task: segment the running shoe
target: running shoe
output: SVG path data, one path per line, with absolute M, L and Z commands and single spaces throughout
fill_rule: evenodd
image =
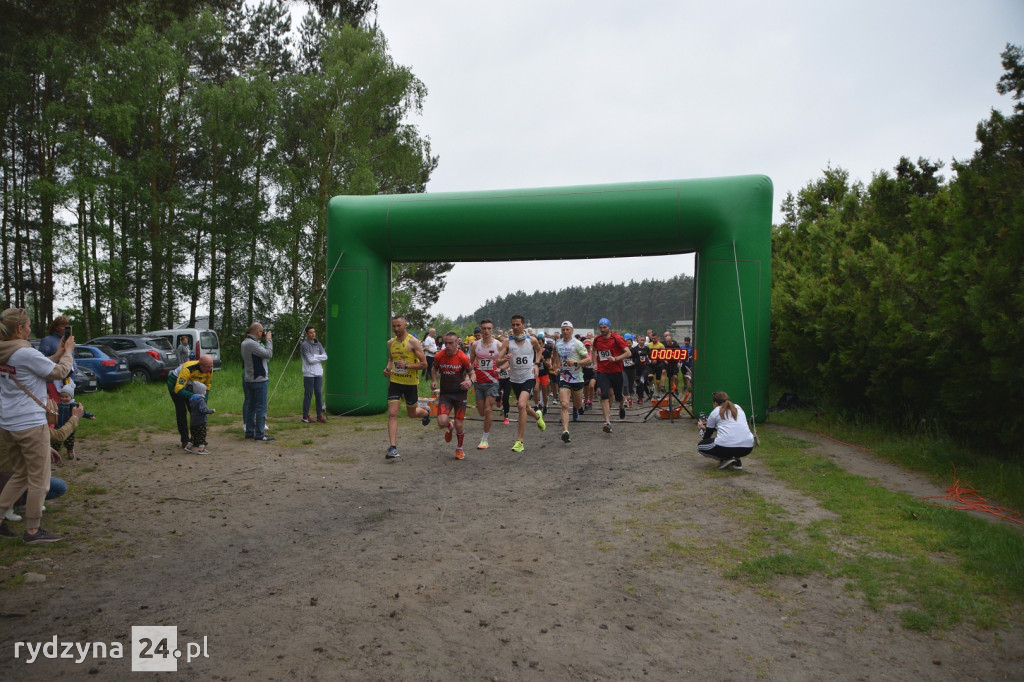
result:
M 625 408 L 624 406 L 620 406 L 619 411 L 619 416 L 620 420 L 624 420 L 626 417 L 626 413 Z
M 572 411 L 572 421 L 577 422 L 579 417 L 580 411 L 580 410 L 574 407 Z
M 482 439 L 477 447 L 477 449 L 482 450 L 488 449 L 489 445 L 487 439 Z
M 2 520 L 0 523 L 0 538 L 14 538 L 18 537 L 17 532 L 9 528 L 6 523 L 6 520 Z
M 196 454 L 210 454 L 210 450 L 208 449 L 206 445 L 200 445 L 196 451 Z
M 509 425 L 510 423 L 508 417 L 509 416 L 505 416 L 503 422 L 504 425 Z
M 453 433 L 453 427 L 452 422 L 449 422 L 448 427 L 446 428 L 444 436 L 445 442 L 449 443 L 452 441 Z
M 726 458 L 721 461 L 718 467 L 719 470 L 728 468 L 733 465 L 738 463 L 736 459 L 730 458 Z
M 606 433 L 612 433 L 612 429 L 610 424 L 609 422 L 605 422 L 603 427 L 603 431 Z
M 308 415 L 304 415 L 301 419 L 302 423 L 313 423 L 313 421 Z
M 743 468 L 741 460 L 737 459 L 735 459 L 733 464 L 732 464 L 731 468 L 735 470 L 743 470 Z
M 523 442 L 517 440 L 512 447 L 511 450 L 515 452 L 523 452 L 525 448 Z
M 455 452 L 454 458 L 457 460 L 463 460 L 465 457 L 464 450 L 461 448 L 457 448 Z
M 431 417 L 428 410 L 428 414 L 422 418 L 421 422 L 423 426 L 429 426 L 431 419 Z
M 29 544 L 36 544 L 56 542 L 62 540 L 61 536 L 54 534 L 48 532 L 42 528 L 38 528 L 36 532 L 32 534 L 24 531 L 22 538 L 24 543 Z
M 537 423 L 538 428 L 542 431 L 546 430 L 546 424 L 542 416 L 544 415 L 538 414 Z
M 319 415 L 316 420 L 317 422 L 322 423 L 326 423 L 327 421 L 326 417 L 323 415 Z
M 569 443 L 570 441 L 570 435 L 568 430 L 566 430 L 562 432 L 561 438 L 564 443 Z
M 193 452 L 194 448 L 193 443 L 189 442 L 183 446 L 183 450 L 187 452 Z
M 15 513 L 14 508 L 12 507 L 5 512 L 4 520 L 8 520 L 16 522 L 22 520 L 22 516 Z M 13 535 L 9 537 L 15 537 Z
M 396 446 L 389 446 L 385 456 L 389 460 L 396 459 L 400 457 L 400 455 Z

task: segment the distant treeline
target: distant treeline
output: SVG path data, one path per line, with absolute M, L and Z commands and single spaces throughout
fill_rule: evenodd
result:
M 951 164 L 956 177 L 946 183 L 938 173 L 941 164 L 901 158 L 893 173 L 879 172 L 866 187 L 840 169 L 832 169 L 783 202 L 784 222 L 775 227 L 773 239 L 772 381 L 826 406 L 872 415 L 902 428 L 918 428 L 923 424 L 1019 460 L 1024 432 L 1024 218 L 1024 51 L 1010 44 L 1002 54 L 1005 73 L 996 86 L 999 93 L 1011 95 L 1015 103 L 1011 117 L 994 110 L 977 128 L 978 148 L 971 159 Z
M 557 291 L 537 291 L 531 294 L 520 291 L 490 300 L 471 314 L 458 317 L 454 322 L 457 327 L 471 326 L 485 316 L 494 319 L 499 327 L 506 327 L 512 314 L 522 314 L 531 327 L 558 327 L 563 320 L 569 319 L 579 328 L 597 327 L 598 319 L 608 317 L 616 331 L 643 331 L 649 328 L 659 332 L 670 330 L 677 320 L 692 319 L 694 300 L 694 277 L 683 274 L 665 281 L 646 280 L 624 284 L 600 284 L 570 287 Z

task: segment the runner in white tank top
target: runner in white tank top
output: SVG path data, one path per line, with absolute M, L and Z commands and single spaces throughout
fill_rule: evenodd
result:
M 491 411 L 495 403 L 500 397 L 499 371 L 501 364 L 507 364 L 504 358 L 504 344 L 493 337 L 493 321 L 489 318 L 480 321 L 481 338 L 470 346 L 470 359 L 474 369 L 475 402 L 478 414 L 484 418 L 484 430 L 478 449 L 487 449 L 492 420 Z
M 512 329 L 505 358 L 510 362 L 510 376 L 513 392 L 517 399 L 518 413 L 518 438 L 512 448 L 516 453 L 525 450 L 524 439 L 527 415 L 536 419 L 538 428 L 543 431 L 547 428 L 542 415 L 530 405 L 530 398 L 537 378 L 537 366 L 542 348 L 536 338 L 526 333 L 522 315 L 514 315 L 511 319 Z

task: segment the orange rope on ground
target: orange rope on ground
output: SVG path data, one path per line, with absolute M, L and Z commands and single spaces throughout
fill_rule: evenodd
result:
M 957 503 L 950 508 L 954 509 L 988 513 L 1024 526 L 1024 521 L 1020 521 L 1021 513 L 1010 509 L 989 504 L 987 500 L 975 489 L 962 485 L 958 477 L 954 465 L 954 480 L 953 485 L 946 489 L 946 496 L 931 496 L 921 497 L 922 501 L 933 499 L 945 499 Z M 933 505 L 946 507 L 948 506 L 932 502 Z

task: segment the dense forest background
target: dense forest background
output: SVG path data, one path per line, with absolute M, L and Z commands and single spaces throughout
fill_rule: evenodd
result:
M 36 333 L 42 333 L 60 300 L 82 340 L 104 332 L 136 332 L 194 320 L 198 310 L 211 311 L 210 325 L 229 337 L 255 319 L 292 323 L 309 316 L 322 322 L 326 264 L 326 201 L 333 195 L 423 192 L 438 159 L 406 115 L 420 109 L 427 90 L 408 68 L 392 63 L 383 35 L 372 25 L 376 4 L 373 0 L 244 3 L 240 0 L 47 0 L 3 0 L 0 11 L 0 167 L 3 304 L 29 308 Z M 423 315 L 443 285 L 447 264 L 395 264 L 396 298 L 414 315 Z M 293 31 L 289 8 L 304 4 L 309 11 Z
M 537 292 L 530 294 L 520 291 L 488 300 L 485 304 L 471 314 L 458 317 L 449 325 L 453 329 L 471 331 L 477 321 L 485 317 L 493 318 L 499 327 L 505 328 L 513 314 L 522 314 L 531 326 L 556 327 L 567 318 L 581 328 L 597 326 L 597 321 L 602 317 L 608 317 L 616 330 L 639 332 L 650 328 L 660 332 L 671 329 L 676 320 L 692 319 L 694 300 L 694 278 L 684 274 L 665 281 L 646 280 L 624 284 L 601 283 L 596 285 L 571 287 L 556 291 Z M 448 320 L 435 318 L 440 330 Z
M 929 427 L 1020 460 L 1024 435 L 1024 210 L 1024 50 L 1009 44 L 1001 57 L 1005 71 L 996 89 L 1016 101 L 1009 117 L 996 110 L 976 127 L 979 146 L 970 159 L 952 163 L 955 176 L 946 182 L 939 173 L 941 163 L 901 158 L 892 172 L 878 172 L 866 186 L 836 167 L 783 201 L 784 222 L 773 229 L 772 381 L 811 396 L 821 405 L 837 407 L 905 428 Z

